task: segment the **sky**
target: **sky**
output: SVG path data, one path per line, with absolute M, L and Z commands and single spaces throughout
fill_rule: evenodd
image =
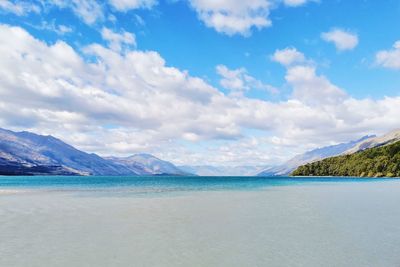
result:
M 66 0 L 0 1 L 0 127 L 18 131 L 25 130 L 57 137 L 82 150 L 105 156 L 125 156 L 137 153 L 150 153 L 179 165 L 269 166 L 281 163 L 297 154 L 315 148 L 355 140 L 367 134 L 381 134 L 400 127 L 400 2 L 396 0 L 247 0 Z

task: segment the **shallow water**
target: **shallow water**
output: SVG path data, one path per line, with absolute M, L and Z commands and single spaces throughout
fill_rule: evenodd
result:
M 363 180 L 351 179 L 342 180 L 329 178 L 295 179 L 174 177 L 0 177 L 0 266 L 364 266 L 400 266 L 400 180 L 374 179 Z

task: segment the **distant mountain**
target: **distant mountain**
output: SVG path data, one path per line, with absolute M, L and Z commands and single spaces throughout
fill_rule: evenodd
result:
M 355 146 L 348 150 L 343 153 L 344 154 L 351 154 L 370 148 L 372 148 L 393 143 L 399 141 L 400 141 L 400 129 L 397 129 L 386 134 L 378 137 L 374 136 L 371 137 L 361 141 L 355 145 Z
M 400 141 L 392 141 L 383 143 L 375 142 L 373 143 L 378 145 L 372 148 L 367 148 L 354 153 L 329 158 L 319 161 L 311 163 L 299 167 L 291 174 L 295 176 L 340 176 L 373 177 L 400 177 Z
M 46 173 L 51 174 L 88 175 L 128 175 L 133 173 L 128 169 L 117 165 L 102 158 L 95 154 L 90 154 L 80 151 L 58 139 L 51 136 L 45 136 L 27 132 L 13 132 L 8 130 L 0 129 L 0 155 L 3 170 L 10 170 L 11 166 L 18 166 L 22 173 L 28 171 L 28 174 Z M 29 172 L 32 169 L 32 173 Z
M 190 175 L 190 172 L 186 172 L 177 167 L 173 164 L 169 162 L 160 159 L 152 155 L 148 154 L 137 154 L 127 157 L 111 157 L 105 158 L 112 162 L 123 166 L 141 175 L 148 175 L 149 173 L 155 175 Z
M 112 176 L 119 175 L 140 175 L 169 174 L 173 175 L 183 173 L 178 171 L 172 164 L 155 158 L 150 155 L 142 156 L 136 155 L 132 157 L 119 160 L 109 160 L 101 157 L 95 154 L 86 153 L 75 148 L 54 137 L 40 135 L 29 132 L 15 132 L 0 128 L 0 174 L 7 175 L 35 175 L 39 174 L 56 175 L 108 175 Z
M 235 167 L 227 166 L 218 166 L 200 165 L 192 166 L 187 165 L 183 166 L 179 166 L 179 168 L 187 172 L 195 174 L 201 176 L 254 176 L 260 171 L 261 167 L 253 166 L 233 166 Z
M 365 141 L 375 137 L 376 136 L 365 136 L 358 140 L 345 143 L 319 148 L 312 150 L 300 155 L 296 156 L 285 163 L 281 165 L 267 168 L 258 174 L 258 176 L 285 176 L 290 174 L 294 170 L 298 167 L 305 164 L 323 159 L 330 157 L 339 155 L 351 149 L 357 145 Z

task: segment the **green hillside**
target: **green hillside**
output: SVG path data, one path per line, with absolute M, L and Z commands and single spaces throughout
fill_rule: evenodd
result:
M 307 164 L 299 167 L 291 174 L 294 176 L 346 176 L 369 177 L 400 177 L 400 141 L 389 145 L 368 149 L 357 153 L 329 158 L 316 162 Z

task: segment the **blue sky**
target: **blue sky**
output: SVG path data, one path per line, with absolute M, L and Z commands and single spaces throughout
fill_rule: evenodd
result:
M 17 130 L 26 129 L 60 137 L 80 148 L 106 155 L 148 152 L 181 164 L 258 165 L 275 164 L 307 149 L 358 138 L 365 134 L 380 133 L 399 127 L 400 57 L 400 2 L 395 0 L 380 1 L 366 0 L 343 1 L 271 0 L 238 1 L 234 0 L 189 0 L 185 1 L 129 0 L 96 1 L 92 0 L 39 1 L 0 1 L 1 38 L 10 39 L 2 44 L 3 69 L 0 73 L 4 81 L 1 85 L 4 110 L 18 109 L 14 114 L 4 113 L 0 119 L 0 126 Z M 68 74 L 64 76 L 51 71 L 43 64 L 30 60 L 29 55 L 49 64 L 51 69 Z M 6 72 L 12 62 L 20 65 Z M 86 102 L 91 95 L 95 101 Z M 16 100 L 17 94 L 25 96 Z

